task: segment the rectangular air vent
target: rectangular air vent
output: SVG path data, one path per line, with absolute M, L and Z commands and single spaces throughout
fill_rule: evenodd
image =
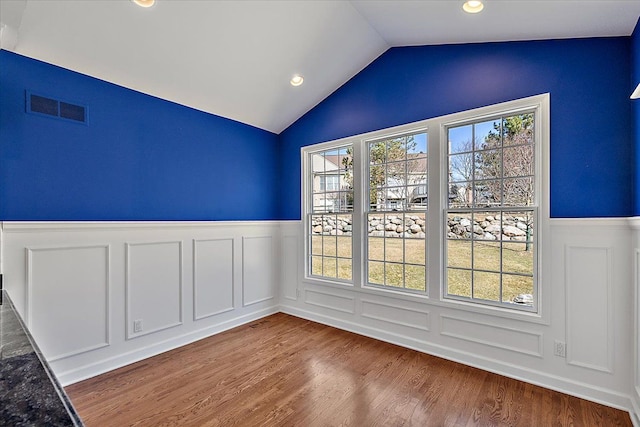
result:
M 87 114 L 86 113 L 86 107 L 39 95 L 33 93 L 27 92 L 26 101 L 26 111 L 30 113 L 63 119 L 81 123 L 86 123 Z

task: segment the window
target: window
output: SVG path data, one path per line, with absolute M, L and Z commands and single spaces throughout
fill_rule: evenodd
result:
M 308 153 L 308 163 L 311 167 L 311 211 L 308 217 L 309 253 L 309 274 L 313 276 L 348 281 L 352 280 L 352 265 L 353 189 L 353 165 L 351 152 L 352 146 L 343 146 L 338 148 Z
M 548 207 L 545 188 L 548 182 L 548 162 L 541 154 L 548 151 L 549 95 L 541 95 L 441 117 L 303 148 L 304 205 L 306 237 L 306 279 L 312 281 L 319 278 L 322 283 L 348 284 L 369 293 L 397 292 L 479 310 L 493 310 L 492 306 L 502 308 L 501 313 L 527 312 L 540 313 L 540 244 L 547 234 Z
M 425 214 L 427 203 L 427 133 L 401 135 L 386 139 L 366 142 L 368 157 L 368 168 L 367 191 L 368 199 L 367 222 L 367 283 L 371 285 L 383 286 L 421 292 L 426 292 L 426 253 Z
M 532 306 L 535 284 L 536 244 L 534 240 L 537 216 L 535 186 L 535 114 L 530 111 L 516 114 L 496 117 L 453 126 L 447 128 L 448 192 L 446 223 L 446 297 L 476 300 L 488 303 L 505 304 L 518 303 L 524 306 Z

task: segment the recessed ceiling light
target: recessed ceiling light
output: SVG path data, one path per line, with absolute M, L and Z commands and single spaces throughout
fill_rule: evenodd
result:
M 146 8 L 152 7 L 155 3 L 155 0 L 132 0 L 133 2 L 139 6 Z
M 467 0 L 463 5 L 463 10 L 468 13 L 477 13 L 483 10 L 484 6 L 482 2 L 483 1 L 475 0 Z
M 299 86 L 303 83 L 304 79 L 302 75 L 296 74 L 291 78 L 290 83 L 293 86 Z

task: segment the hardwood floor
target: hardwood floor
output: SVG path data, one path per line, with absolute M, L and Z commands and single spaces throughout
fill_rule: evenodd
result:
M 386 343 L 280 313 L 154 357 L 70 386 L 66 390 L 87 426 L 317 426 L 621 426 L 632 426 L 628 413 L 508 378 Z

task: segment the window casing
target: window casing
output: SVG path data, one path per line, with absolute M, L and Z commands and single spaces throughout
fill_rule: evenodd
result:
M 306 251 L 305 281 L 321 284 L 349 285 L 371 293 L 391 292 L 440 304 L 454 304 L 460 308 L 512 317 L 542 318 L 541 307 L 550 294 L 542 292 L 541 265 L 550 263 L 540 254 L 548 239 L 548 157 L 549 129 L 549 98 L 546 94 L 445 116 L 303 148 L 303 175 Z M 321 153 L 325 156 L 341 148 L 349 157 L 341 167 L 349 169 L 339 173 L 349 176 L 347 186 L 341 177 L 338 191 L 327 185 L 314 187 L 313 181 L 319 171 L 314 169 L 312 155 Z M 327 215 L 335 223 L 343 219 L 341 227 L 349 225 L 350 234 L 332 236 L 326 223 Z M 517 120 L 526 120 L 525 133 L 514 138 L 513 130 Z M 347 264 L 348 259 L 351 275 L 334 273 L 332 265 Z M 340 202 L 326 203 L 328 193 L 338 194 Z M 421 149 L 411 147 L 411 138 L 425 142 Z M 335 238 L 349 238 L 351 245 L 347 251 L 344 241 L 336 242 Z M 472 144 L 465 149 L 463 142 L 465 131 Z M 329 176 L 332 172 L 325 168 L 322 173 Z M 469 168 L 464 175 L 465 160 Z M 321 230 L 327 234 L 313 234 Z

